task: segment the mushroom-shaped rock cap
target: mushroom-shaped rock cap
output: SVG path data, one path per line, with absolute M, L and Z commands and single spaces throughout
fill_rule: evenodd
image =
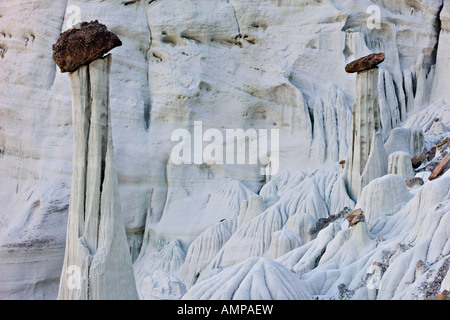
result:
M 361 209 L 357 209 L 353 211 L 346 215 L 346 219 L 349 223 L 350 228 L 360 222 L 364 222 L 365 220 L 365 218 L 362 210 Z
M 374 68 L 385 60 L 385 54 L 383 53 L 374 53 L 376 54 L 371 54 L 369 55 L 356 60 L 350 63 L 344 68 L 347 73 L 351 73 L 360 72 Z
M 114 48 L 123 45 L 118 36 L 107 30 L 107 27 L 96 20 L 89 22 L 83 22 L 62 33 L 57 41 L 53 46 L 53 58 L 60 69 L 62 73 L 67 72 L 72 72 L 80 67 L 100 58 Z

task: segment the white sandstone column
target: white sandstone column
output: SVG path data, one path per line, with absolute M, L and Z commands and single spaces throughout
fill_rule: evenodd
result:
M 381 176 L 387 174 L 387 158 L 381 138 L 380 116 L 378 94 L 378 68 L 374 68 L 357 73 L 357 97 L 353 112 L 350 146 L 348 152 L 347 160 L 345 164 L 345 177 L 347 189 L 351 198 L 356 201 L 361 193 L 362 188 L 366 185 L 373 179 Z
M 58 299 L 138 299 L 131 258 L 127 243 L 118 190 L 117 174 L 115 170 L 109 104 L 109 75 L 112 55 L 108 55 L 70 73 L 74 135 L 73 173 L 67 232 L 66 250 L 60 283 Z

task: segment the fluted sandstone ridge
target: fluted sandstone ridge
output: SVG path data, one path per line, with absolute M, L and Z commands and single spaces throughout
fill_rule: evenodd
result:
M 246 260 L 210 278 L 200 282 L 191 288 L 183 298 L 187 300 L 191 299 L 198 300 L 304 300 L 309 298 L 310 294 L 308 285 L 298 278 L 287 268 L 281 264 L 270 259 L 254 257 Z M 284 290 L 277 290 L 278 285 L 283 286 Z

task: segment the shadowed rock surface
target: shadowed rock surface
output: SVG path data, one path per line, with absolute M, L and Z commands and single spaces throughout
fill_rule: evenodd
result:
M 416 155 L 412 158 L 411 159 L 412 167 L 415 169 L 419 168 L 421 164 L 422 164 L 425 159 L 427 159 L 427 155 L 425 154 L 419 154 L 417 155 Z
M 411 189 L 416 187 L 418 186 L 422 186 L 424 183 L 423 179 L 418 177 L 413 177 L 415 178 L 407 179 L 405 182 L 407 186 L 407 188 Z
M 96 59 L 100 58 L 114 48 L 123 45 L 118 36 L 107 30 L 107 27 L 96 20 L 89 22 L 84 22 L 62 33 L 57 41 L 53 46 L 53 58 L 60 69 L 62 73 L 67 72 L 72 72 L 84 65 L 88 64 Z

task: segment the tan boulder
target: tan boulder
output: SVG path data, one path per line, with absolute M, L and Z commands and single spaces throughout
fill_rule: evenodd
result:
M 362 210 L 361 209 L 357 209 L 353 211 L 346 215 L 346 219 L 349 223 L 350 228 L 351 227 L 356 225 L 357 223 L 366 221 Z
M 450 167 L 450 154 L 449 154 L 443 158 L 432 172 L 428 179 L 431 181 L 436 179 L 443 175 Z

